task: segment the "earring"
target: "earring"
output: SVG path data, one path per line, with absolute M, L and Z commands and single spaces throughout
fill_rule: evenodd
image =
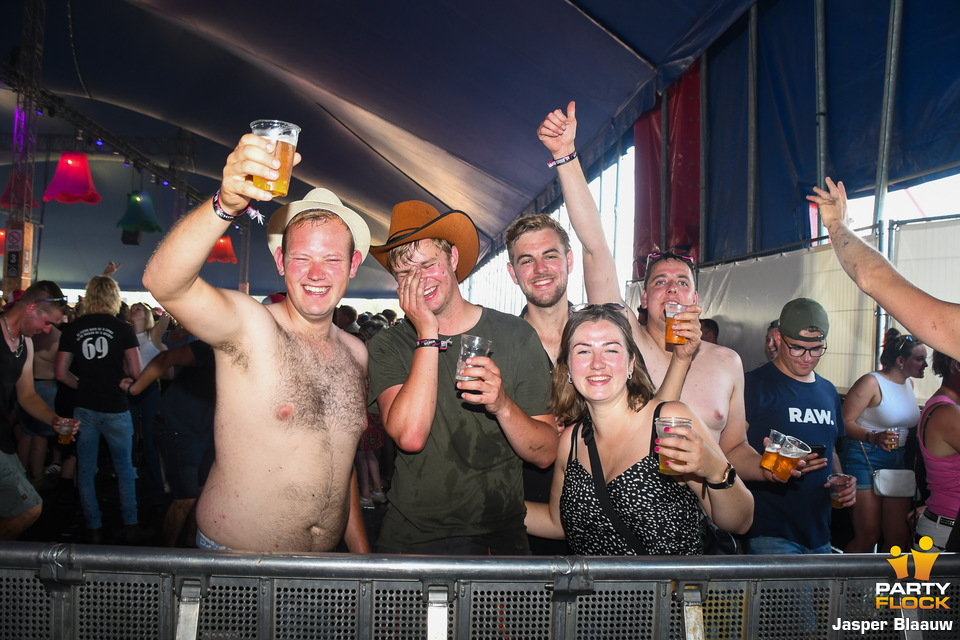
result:
M 568 371 L 568 383 L 571 384 L 572 384 L 572 378 L 570 373 Z
M 632 378 L 632 371 L 630 372 L 628 372 L 626 379 L 629 380 L 633 379 Z

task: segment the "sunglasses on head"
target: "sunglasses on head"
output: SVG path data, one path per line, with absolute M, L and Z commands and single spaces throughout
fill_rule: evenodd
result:
M 621 312 L 626 309 L 626 305 L 619 303 L 605 303 L 601 304 L 589 303 L 585 303 L 572 306 L 570 310 L 574 313 L 602 308 L 610 311 Z
M 662 260 L 669 259 L 678 259 L 687 262 L 692 270 L 694 267 L 694 261 L 692 257 L 671 252 L 665 253 L 649 253 L 646 260 L 646 270 L 648 271 L 651 265 Z

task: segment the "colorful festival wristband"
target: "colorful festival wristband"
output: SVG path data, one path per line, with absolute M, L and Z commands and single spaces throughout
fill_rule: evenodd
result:
M 549 162 L 547 166 L 551 168 L 567 163 L 577 158 L 577 153 L 578 152 L 574 151 L 567 155 Z
M 234 215 L 228 214 L 222 207 L 219 201 L 220 190 L 218 189 L 213 199 L 213 208 L 217 216 L 222 219 L 231 222 L 245 214 L 249 215 L 251 219 L 263 224 L 263 215 L 256 209 L 251 206 L 249 206 L 244 210 Z
M 449 347 L 449 342 L 444 340 L 434 339 L 421 339 L 417 341 L 416 348 L 427 347 L 434 347 L 439 348 L 440 351 L 444 351 Z

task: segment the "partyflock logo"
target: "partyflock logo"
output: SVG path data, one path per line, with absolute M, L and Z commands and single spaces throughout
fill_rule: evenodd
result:
M 929 581 L 931 570 L 940 553 L 925 553 L 933 547 L 932 539 L 925 535 L 919 542 L 920 551 L 912 550 L 910 554 L 902 554 L 902 550 L 897 546 L 891 547 L 891 559 L 887 560 L 894 569 L 897 582 L 876 582 L 875 601 L 875 609 L 882 610 L 921 609 L 925 610 L 938 609 L 950 609 L 949 597 L 945 595 L 950 584 Z M 916 630 L 953 630 L 954 620 L 920 620 L 899 616 L 892 619 L 892 626 L 895 631 Z M 843 620 L 839 618 L 831 629 L 857 631 L 861 633 L 886 630 L 891 620 Z M 913 581 L 908 581 L 909 575 L 908 560 L 912 554 L 914 569 Z

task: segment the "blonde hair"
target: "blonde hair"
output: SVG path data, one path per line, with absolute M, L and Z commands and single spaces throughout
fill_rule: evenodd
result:
M 82 309 L 84 315 L 103 313 L 114 316 L 120 311 L 121 303 L 121 293 L 118 283 L 108 276 L 99 275 L 91 278 L 87 284 L 84 296 Z
M 132 313 L 133 308 L 141 308 L 145 315 L 144 325 L 143 330 L 148 332 L 153 329 L 156 323 L 153 314 L 153 310 L 145 302 L 138 302 L 131 305 L 130 310 Z M 132 323 L 132 315 L 131 317 L 131 325 Z

